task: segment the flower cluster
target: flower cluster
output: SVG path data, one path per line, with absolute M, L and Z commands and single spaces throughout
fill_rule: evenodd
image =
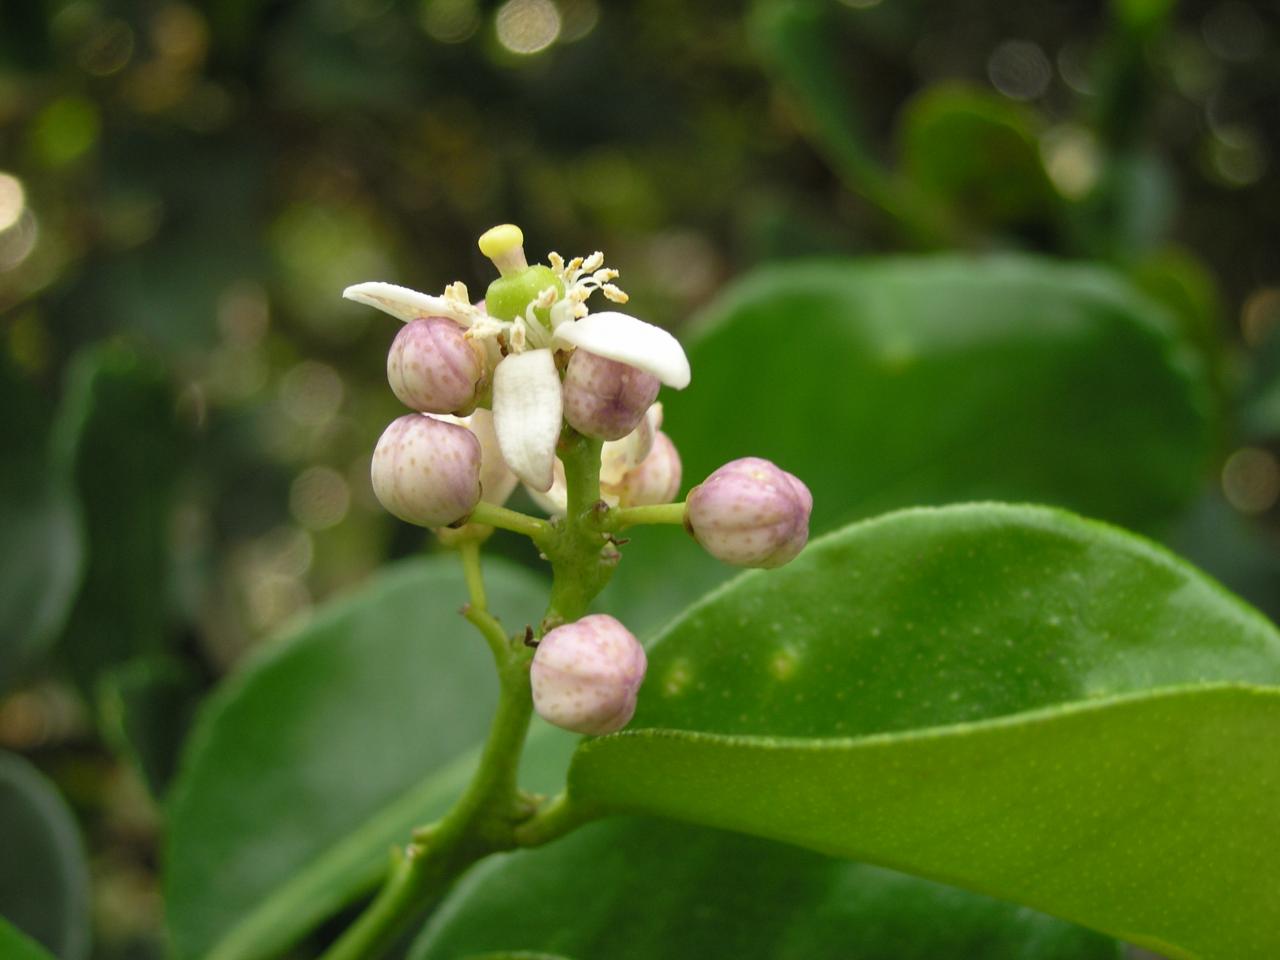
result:
M 410 523 L 437 529 L 442 537 L 482 537 L 488 528 L 468 521 L 521 516 L 501 508 L 520 481 L 555 523 L 521 518 L 546 530 L 567 529 L 586 521 L 570 516 L 566 468 L 558 455 L 572 438 L 590 438 L 599 457 L 597 486 L 590 493 L 606 522 L 588 536 L 568 540 L 617 562 L 611 530 L 639 522 L 682 522 L 696 541 L 713 556 L 737 566 L 776 567 L 795 557 L 806 543 L 812 499 L 804 483 L 767 461 L 749 457 L 726 464 L 692 490 L 684 504 L 674 503 L 682 481 L 681 460 L 673 442 L 662 430 L 662 405 L 655 401 L 662 385 L 681 390 L 690 383 L 690 365 L 678 341 L 663 329 L 616 310 L 592 313 L 587 302 L 597 292 L 616 305 L 628 302 L 600 252 L 568 261 L 551 252 L 547 264 L 528 265 L 519 228 L 506 224 L 485 232 L 478 245 L 500 272 L 481 301 L 473 302 L 464 283 L 454 282 L 437 297 L 379 281 L 348 286 L 344 297 L 378 308 L 404 322 L 389 351 L 386 374 L 393 392 L 413 413 L 398 418 L 385 430 L 374 452 L 371 477 L 375 494 L 389 512 Z M 531 667 L 532 696 L 538 712 L 552 722 L 579 732 L 598 734 L 618 729 L 629 721 L 645 668 L 644 650 L 620 622 L 597 614 L 551 625 L 539 643 Z

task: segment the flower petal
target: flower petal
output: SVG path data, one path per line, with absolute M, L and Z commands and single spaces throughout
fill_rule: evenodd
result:
M 562 398 L 560 378 L 551 349 L 542 349 L 508 356 L 499 363 L 494 373 L 493 392 L 494 425 L 504 461 L 519 478 L 535 490 L 546 491 L 552 486 L 556 447 L 562 424 Z
M 539 491 L 525 484 L 525 489 L 531 499 L 550 516 L 560 516 L 565 513 L 567 504 L 567 491 L 563 465 L 557 457 L 554 466 L 554 476 L 552 486 L 546 491 Z
M 648 455 L 653 445 L 655 436 L 662 424 L 663 410 L 661 403 L 654 403 L 648 409 L 640 424 L 630 433 L 618 440 L 605 442 L 602 448 L 600 479 L 602 487 L 616 487 L 621 483 L 627 473 L 641 464 Z
M 688 360 L 679 342 L 666 330 L 620 312 L 606 311 L 589 315 L 579 320 L 564 323 L 555 329 L 554 339 L 557 344 L 581 348 L 595 354 L 636 367 L 655 376 L 666 385 L 681 390 L 690 383 L 691 375 Z
M 401 286 L 383 282 L 366 282 L 347 287 L 343 292 L 344 298 L 377 308 L 404 322 L 430 316 L 440 316 L 458 319 L 456 305 L 441 297 L 433 296 Z

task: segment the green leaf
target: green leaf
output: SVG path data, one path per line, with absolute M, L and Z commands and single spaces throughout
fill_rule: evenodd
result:
M 46 950 L 7 921 L 4 917 L 0 916 L 0 955 L 10 960 L 53 960 L 52 956 Z
M 64 631 L 61 649 L 75 678 L 91 690 L 100 672 L 140 655 L 158 654 L 164 649 L 170 625 L 170 513 L 189 438 L 176 419 L 174 393 L 164 369 L 125 347 L 107 344 L 80 354 L 73 363 L 58 428 L 72 462 L 75 488 L 83 506 L 88 557 L 83 583 Z
M 1213 275 L 1206 264 L 1189 251 L 1175 247 L 1165 247 L 1129 265 L 1128 276 L 1143 293 L 1165 306 L 1179 324 L 1182 338 L 1200 351 L 1212 373 L 1223 376 L 1217 368 L 1223 364 L 1226 341 L 1224 333 L 1222 297 Z
M 171 796 L 165 882 L 169 925 L 176 958 L 270 956 L 369 887 L 386 867 L 389 846 L 406 841 L 409 828 L 441 814 L 465 784 L 473 759 L 468 751 L 484 737 L 496 699 L 496 683 L 486 644 L 457 613 L 467 595 L 457 558 L 445 556 L 394 566 L 354 595 L 325 609 L 290 636 L 275 641 L 212 697 L 199 717 Z M 486 571 L 491 605 L 513 632 L 541 616 L 546 591 L 536 576 L 493 562 Z
M 971 258 L 942 257 L 792 264 L 758 271 L 729 290 L 706 314 L 688 349 L 695 380 L 686 392 L 664 392 L 665 424 L 684 460 L 686 490 L 729 459 L 750 455 L 766 456 L 804 480 L 814 494 L 813 532 L 901 507 L 984 499 L 1044 501 L 1133 527 L 1156 529 L 1196 496 L 1209 458 L 1211 393 L 1199 358 L 1177 336 L 1169 315 L 1108 271 L 1023 257 Z M 698 551 L 681 531 L 639 528 L 611 588 L 608 603 L 638 633 L 733 572 Z
M 153 657 L 135 660 L 106 674 L 98 685 L 98 698 L 103 733 L 113 748 L 133 763 L 155 797 L 163 796 L 176 770 L 177 761 L 202 689 L 199 679 L 189 665 L 174 657 Z
M 1270 920 L 1280 909 L 1280 753 L 1280 689 L 1280 667 L 1280 633 L 1265 619 L 1179 559 L 1129 534 L 1045 508 L 975 505 L 901 512 L 835 533 L 777 572 L 748 574 L 688 612 L 656 642 L 632 731 L 585 743 L 575 759 L 569 783 L 578 799 L 617 812 L 655 814 L 753 833 L 912 872 L 1041 909 L 1176 957 L 1266 958 L 1280 952 L 1280 931 Z
M 1036 117 L 1028 108 L 996 94 L 956 85 L 944 85 L 932 88 L 909 102 L 903 112 L 897 138 L 905 172 L 924 192 L 959 211 L 967 221 L 993 225 L 1039 223 L 1053 215 L 1056 195 L 1042 164 L 1035 133 Z
M 747 34 L 767 70 L 796 101 L 803 124 L 832 167 L 850 189 L 892 217 L 903 233 L 922 246 L 935 247 L 959 238 L 959 231 L 945 210 L 917 189 L 911 180 L 894 175 L 881 163 L 858 107 L 861 99 L 850 94 L 855 85 L 848 66 L 855 61 L 848 53 L 857 40 L 848 12 L 821 0 L 760 0 L 752 5 Z
M 733 834 L 650 820 L 619 820 L 589 826 L 543 849 L 518 853 L 480 866 L 439 909 L 415 946 L 412 960 L 451 960 L 471 951 L 529 949 L 562 953 L 583 960 L 633 960 L 732 957 L 736 960 L 807 960 L 818 957 L 855 957 L 859 960 L 933 960 L 940 957 L 978 957 L 995 960 L 1118 960 L 1115 942 L 1023 908 L 874 867 L 844 862 L 792 847 Z M 536 909 L 529 909 L 531 891 L 536 891 Z
M 0 751 L 0 886 L 0 915 L 63 960 L 80 960 L 88 956 L 90 940 L 89 909 L 89 878 L 83 847 L 75 820 L 55 787 L 29 763 L 17 755 Z M 9 958 L 3 933 L 0 929 L 0 955 Z
M 80 574 L 83 551 L 76 503 L 67 475 L 48 444 L 49 413 L 37 394 L 4 357 L 0 356 L 0 407 L 7 411 L 0 421 L 0 445 L 4 458 L 4 469 L 0 473 L 0 581 L 6 588 L 0 591 L 0 691 L 18 681 L 55 638 L 68 613 Z

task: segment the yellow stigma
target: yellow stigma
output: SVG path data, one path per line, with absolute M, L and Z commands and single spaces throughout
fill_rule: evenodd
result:
M 514 249 L 521 248 L 523 244 L 523 234 L 520 228 L 513 224 L 503 224 L 492 227 L 479 237 L 478 246 L 482 253 L 488 258 L 495 261 L 503 257 Z

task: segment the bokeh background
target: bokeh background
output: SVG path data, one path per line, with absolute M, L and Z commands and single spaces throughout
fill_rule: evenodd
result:
M 95 958 L 161 956 L 164 926 L 157 883 L 161 796 L 195 705 L 249 651 L 388 560 L 423 550 L 427 538 L 382 513 L 367 482 L 372 444 L 399 407 L 385 386 L 384 361 L 394 322 L 339 298 L 345 284 L 379 278 L 434 292 L 456 278 L 481 291 L 490 273 L 474 238 L 494 222 L 521 223 L 531 257 L 605 250 L 638 314 L 680 332 L 731 282 L 764 265 L 801 257 L 1014 250 L 1106 264 L 1165 305 L 1212 373 L 1218 428 L 1201 495 L 1158 535 L 1275 616 L 1280 606 L 1280 177 L 1280 11 L 1272 4 L 1119 0 L 1115 3 L 711 2 L 564 0 L 220 0 L 204 3 L 33 0 L 0 11 L 0 353 L 3 357 L 0 512 L 0 747 L 33 762 L 66 796 L 90 851 Z M 503 540 L 495 549 L 534 560 Z

